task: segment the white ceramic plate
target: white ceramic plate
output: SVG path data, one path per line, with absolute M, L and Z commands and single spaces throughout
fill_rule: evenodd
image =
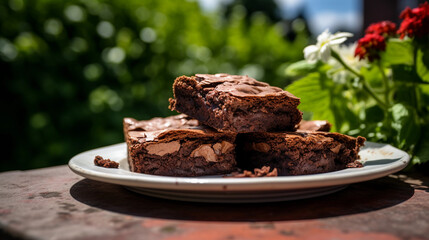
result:
M 208 202 L 262 202 L 292 200 L 313 197 L 332 193 L 345 188 L 348 184 L 360 182 L 383 177 L 398 171 L 406 167 L 409 161 L 409 155 L 405 152 L 386 144 L 367 142 L 359 153 L 363 168 L 350 168 L 329 173 L 295 176 L 288 176 L 257 178 L 225 178 L 221 176 L 191 177 L 172 177 L 143 174 L 130 172 L 126 157 L 126 144 L 122 143 L 87 151 L 74 156 L 69 162 L 69 166 L 73 172 L 86 178 L 103 182 L 122 185 L 133 191 L 147 195 L 169 199 L 189 201 Z M 118 169 L 112 169 L 95 166 L 93 161 L 96 154 L 120 163 Z

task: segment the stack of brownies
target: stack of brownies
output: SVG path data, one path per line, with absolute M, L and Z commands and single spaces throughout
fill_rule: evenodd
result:
M 170 99 L 170 109 L 182 114 L 164 118 L 156 118 L 144 121 L 138 121 L 132 118 L 124 118 L 124 132 L 127 145 L 128 160 L 131 171 L 140 173 L 169 176 L 195 176 L 228 174 L 242 170 L 251 170 L 265 168 L 275 169 L 279 175 L 299 175 L 329 172 L 355 165 L 360 147 L 364 144 L 365 138 L 361 137 L 356 138 L 341 134 L 329 132 L 330 126 L 323 122 L 306 122 L 302 120 L 302 114 L 297 108 L 301 100 L 288 92 L 246 76 L 222 74 L 198 74 L 192 77 L 182 76 L 177 78 L 173 85 L 174 99 Z

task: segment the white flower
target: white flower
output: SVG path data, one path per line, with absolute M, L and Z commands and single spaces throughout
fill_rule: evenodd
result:
M 320 60 L 326 63 L 331 55 L 331 47 L 342 43 L 346 41 L 348 37 L 354 36 L 352 33 L 344 32 L 338 32 L 334 34 L 330 34 L 329 30 L 326 30 L 320 34 L 317 38 L 317 45 L 311 45 L 307 46 L 304 50 L 304 57 L 308 62 L 313 63 Z
M 354 69 L 359 72 L 361 68 L 368 65 L 367 60 L 364 59 L 360 60 L 354 54 L 357 44 L 356 42 L 347 45 L 346 44 L 334 46 L 333 45 L 332 50 L 336 51 L 343 61 L 350 67 Z M 345 83 L 348 79 L 356 77 L 348 71 L 335 59 L 330 58 L 327 63 L 333 67 L 328 71 L 328 75 L 337 83 Z
M 347 45 L 346 44 L 335 46 L 331 48 L 338 53 L 338 54 L 347 65 L 357 70 L 358 70 L 362 67 L 368 65 L 368 63 L 366 59 L 359 60 L 359 58 L 355 56 L 355 50 L 357 45 L 357 42 L 352 43 Z M 329 61 L 328 63 L 332 64 L 330 65 L 338 64 L 338 63 L 335 59 L 334 61 Z

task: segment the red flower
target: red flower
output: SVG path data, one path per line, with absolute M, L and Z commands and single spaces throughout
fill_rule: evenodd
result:
M 424 2 L 426 3 L 420 4 L 418 8 L 411 9 L 408 7 L 401 12 L 400 17 L 403 20 L 397 33 L 400 34 L 401 39 L 407 35 L 410 37 L 421 37 L 429 34 L 429 2 Z
M 383 36 L 377 34 L 371 33 L 368 34 L 366 34 L 363 38 L 359 39 L 357 46 L 355 50 L 355 56 L 359 56 L 360 61 L 361 60 L 365 58 L 366 58 L 371 62 L 376 59 L 380 59 L 379 52 L 381 51 L 385 51 L 386 46 L 385 39 Z
M 383 37 L 392 36 L 396 34 L 396 24 L 392 22 L 388 21 L 381 21 L 383 22 L 374 23 L 370 25 L 369 26 L 366 30 L 365 33 L 368 34 L 377 34 L 383 36 Z

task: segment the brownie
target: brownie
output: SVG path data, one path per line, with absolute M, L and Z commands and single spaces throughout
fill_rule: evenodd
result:
M 273 168 L 277 168 L 279 175 L 299 175 L 321 173 L 329 172 L 343 169 L 358 159 L 358 154 L 360 147 L 365 143 L 365 138 L 361 137 L 356 138 L 349 136 L 337 133 L 314 131 L 296 131 L 298 132 L 252 133 L 240 134 L 237 138 L 237 163 L 239 168 L 250 170 L 267 166 Z
M 217 131 L 209 127 L 198 125 L 197 121 L 189 118 L 184 115 L 180 115 L 167 118 L 157 118 L 146 121 L 140 121 L 130 118 L 124 118 L 124 132 L 127 145 L 128 161 L 132 172 L 169 176 L 196 176 L 225 174 L 236 170 L 235 149 L 235 142 L 236 134 L 231 132 L 223 133 Z
M 213 75 L 205 74 L 196 74 L 194 77 L 183 76 L 176 78 L 173 85 L 174 99 L 170 99 L 170 104 L 169 108 L 188 115 L 198 120 L 203 124 L 210 126 L 220 131 L 243 132 L 262 132 L 273 131 L 294 130 L 296 126 L 302 119 L 302 113 L 297 108 L 301 100 L 288 92 L 281 89 L 259 81 L 247 76 L 223 74 L 217 74 Z
M 102 157 L 98 155 L 94 157 L 94 164 L 97 166 L 108 168 L 117 168 L 119 167 L 119 163 L 116 162 L 109 159 L 105 159 Z
M 329 132 L 332 126 L 328 121 L 324 120 L 315 120 L 309 121 L 303 120 L 298 124 L 297 128 L 298 130 L 315 131 L 322 131 Z

